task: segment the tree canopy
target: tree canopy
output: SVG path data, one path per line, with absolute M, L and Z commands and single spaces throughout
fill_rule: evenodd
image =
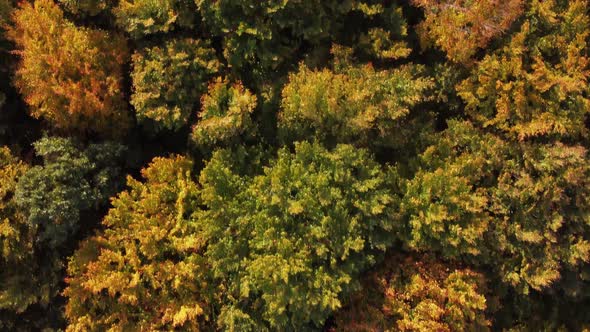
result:
M 0 0 L 0 303 L 0 331 L 589 331 L 590 327 L 590 0 L 272 0 Z
M 8 35 L 17 45 L 20 62 L 15 74 L 15 84 L 29 106 L 32 116 L 46 120 L 59 129 L 79 132 L 90 131 L 105 133 L 125 129 L 127 122 L 122 87 L 122 64 L 126 61 L 127 49 L 125 41 L 116 34 L 100 30 L 77 27 L 66 19 L 62 10 L 51 0 L 40 0 L 33 3 L 23 2 L 13 15 L 14 25 L 8 30 Z

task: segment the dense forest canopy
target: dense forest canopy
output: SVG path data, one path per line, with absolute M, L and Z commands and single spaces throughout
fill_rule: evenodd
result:
M 65 0 L 0 0 L 0 331 L 584 331 L 590 329 L 590 4 L 587 0 Z

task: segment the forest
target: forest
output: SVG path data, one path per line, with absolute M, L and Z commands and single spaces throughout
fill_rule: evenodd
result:
M 312 331 L 335 332 L 424 331 L 590 331 L 590 0 L 0 0 L 0 331 L 236 331 Z

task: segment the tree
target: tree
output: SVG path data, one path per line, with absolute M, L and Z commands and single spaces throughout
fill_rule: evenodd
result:
M 252 119 L 252 113 L 256 107 L 258 99 L 239 82 L 231 84 L 226 80 L 219 78 L 210 84 L 208 93 L 202 99 L 202 109 L 199 115 L 199 122 L 193 127 L 192 138 L 196 145 L 205 149 L 209 149 L 215 146 L 223 145 L 227 145 L 243 136 L 248 137 L 252 137 L 255 133 L 255 125 Z
M 12 1 L 10 0 L 0 0 L 0 27 L 3 31 L 4 25 L 8 23 L 10 14 L 13 8 L 12 7 Z
M 140 38 L 152 34 L 171 31 L 178 27 L 193 27 L 194 11 L 192 0 L 121 0 L 113 10 L 116 20 L 116 24 L 121 28 L 126 31 L 134 38 Z
M 31 109 L 32 115 L 36 118 L 43 118 L 59 129 L 80 132 L 91 131 L 101 133 L 118 132 L 126 127 L 127 119 L 122 91 L 122 76 L 121 65 L 126 61 L 127 53 L 125 41 L 116 35 L 110 34 L 104 31 L 77 27 L 65 19 L 61 10 L 52 0 L 37 0 L 33 5 L 24 1 L 13 14 L 14 25 L 8 31 L 8 35 L 16 44 L 21 60 L 16 71 L 14 83 Z
M 64 6 L 68 11 L 76 15 L 87 16 L 95 16 L 99 14 L 112 7 L 114 2 L 113 0 L 59 0 Z
M 471 64 L 474 56 L 478 50 L 483 49 L 494 39 L 509 29 L 512 24 L 523 12 L 524 0 L 481 0 L 477 1 L 465 0 L 446 0 L 442 1 L 424 0 L 412 0 L 412 4 L 425 10 L 425 20 L 419 24 L 418 29 L 421 44 L 425 47 L 433 44 L 444 50 L 450 60 L 458 63 Z
M 197 184 L 191 178 L 192 162 L 185 157 L 156 158 L 142 172 L 145 183 L 128 177 L 129 189 L 118 195 L 113 201 L 113 207 L 103 221 L 104 231 L 84 242 L 71 259 L 68 268 L 67 288 L 64 293 L 69 298 L 65 314 L 70 322 L 67 331 L 100 331 L 108 329 L 117 329 L 133 331 L 181 329 L 186 330 L 198 330 L 209 323 L 212 303 L 213 289 L 208 282 L 209 267 L 203 253 L 208 240 L 198 229 L 193 213 L 199 209 L 200 202 Z
M 293 55 L 303 43 L 318 44 L 327 40 L 338 21 L 339 17 L 351 10 L 349 2 L 333 1 L 278 1 L 208 0 L 194 0 L 205 24 L 214 34 L 223 38 L 224 55 L 231 67 L 238 70 L 256 71 L 261 75 L 267 74 L 283 64 L 293 60 Z
M 49 248 L 55 249 L 61 246 L 78 230 L 82 212 L 98 209 L 107 203 L 109 197 L 117 191 L 121 170 L 119 162 L 123 151 L 123 147 L 115 143 L 92 144 L 82 151 L 71 139 L 53 137 L 42 139 L 34 144 L 36 154 L 43 158 L 43 165 L 31 167 L 18 183 L 15 193 L 15 199 L 19 207 L 25 216 L 28 224 L 38 229 L 36 241 L 42 242 Z
M 131 97 L 131 103 L 135 108 L 138 120 L 144 122 L 151 120 L 157 130 L 165 129 L 176 130 L 187 124 L 188 118 L 198 105 L 199 98 L 206 90 L 208 80 L 219 70 L 219 63 L 215 57 L 215 52 L 206 41 L 190 39 L 169 40 L 163 47 L 147 48 L 135 53 L 132 58 L 133 62 L 132 78 L 134 91 Z
M 341 143 L 354 143 L 361 146 L 379 146 L 400 147 L 404 146 L 405 135 L 399 135 L 403 132 L 404 124 L 408 120 L 412 107 L 425 100 L 425 92 L 432 85 L 430 79 L 423 77 L 419 66 L 406 65 L 392 70 L 377 71 L 371 65 L 355 66 L 344 65 L 343 67 L 334 71 L 326 69 L 319 71 L 312 70 L 300 65 L 299 72 L 289 75 L 289 82 L 282 91 L 281 111 L 278 116 L 279 136 L 286 142 L 315 138 L 328 144 Z
M 37 240 L 38 228 L 31 225 L 27 222 L 26 216 L 17 204 L 14 198 L 18 183 L 26 174 L 29 167 L 24 163 L 13 156 L 7 147 L 0 147 L 0 328 L 5 330 L 34 329 L 40 329 L 52 324 L 45 319 L 38 317 L 41 309 L 44 315 L 49 315 L 48 305 L 59 291 L 59 286 L 61 263 L 57 254 L 38 245 Z M 30 319 L 28 312 L 31 307 L 37 307 L 37 315 L 36 319 Z
M 491 322 L 486 318 L 486 299 L 483 294 L 486 290 L 483 275 L 472 270 L 447 265 L 428 257 L 419 259 L 409 256 L 405 258 L 398 254 L 391 257 L 376 271 L 370 273 L 363 281 L 363 288 L 351 296 L 350 301 L 345 308 L 336 314 L 336 331 L 487 331 Z
M 17 311 L 22 311 L 39 299 L 36 287 L 31 287 L 30 280 L 31 274 L 21 272 L 20 269 L 27 270 L 27 266 L 32 262 L 34 229 L 27 225 L 25 216 L 19 210 L 13 198 L 17 182 L 26 172 L 27 165 L 18 160 L 13 156 L 8 148 L 3 146 L 0 150 L 0 247 L 2 255 L 0 262 L 0 309 L 11 309 Z
M 345 35 L 340 38 L 348 41 L 353 48 L 355 54 L 364 59 L 371 60 L 396 60 L 405 58 L 409 56 L 412 50 L 404 39 L 407 37 L 407 23 L 402 11 L 402 8 L 397 5 L 397 1 L 384 2 L 377 0 L 370 0 L 366 1 L 353 1 L 351 10 L 344 24 L 344 31 L 339 33 Z M 351 21 L 348 20 L 352 17 Z
M 507 46 L 485 57 L 473 71 L 471 77 L 460 84 L 457 89 L 466 104 L 466 113 L 480 125 L 489 126 L 508 135 L 512 139 L 525 140 L 531 138 L 575 138 L 586 132 L 584 120 L 590 106 L 587 83 L 590 73 L 590 63 L 588 59 L 588 37 L 590 33 L 590 21 L 586 11 L 587 1 L 572 1 L 565 4 L 554 1 L 533 1 L 520 30 L 511 39 Z
M 341 306 L 340 297 L 352 289 L 360 272 L 374 264 L 376 254 L 388 247 L 393 240 L 388 213 L 395 199 L 388 192 L 384 173 L 367 151 L 347 145 L 339 145 L 331 152 L 319 145 L 304 142 L 296 144 L 294 153 L 281 149 L 276 160 L 264 169 L 264 174 L 251 178 L 234 172 L 231 160 L 239 160 L 226 150 L 216 152 L 200 175 L 203 201 L 207 208 L 200 216 L 206 237 L 210 239 L 206 254 L 211 263 L 211 269 L 220 283 L 224 298 L 217 324 L 222 328 L 244 330 L 260 330 L 264 329 L 293 330 L 320 328 L 330 313 Z
M 457 89 L 467 105 L 467 114 L 471 121 L 451 121 L 438 142 L 422 154 L 423 167 L 407 185 L 405 197 L 400 210 L 408 218 L 403 231 L 410 247 L 419 250 L 435 250 L 447 257 L 462 258 L 472 262 L 492 266 L 503 281 L 526 294 L 531 288 L 540 291 L 557 288 L 574 297 L 581 296 L 580 290 L 587 281 L 585 267 L 590 260 L 590 244 L 585 236 L 589 230 L 586 221 L 590 212 L 587 202 L 590 191 L 587 149 L 581 145 L 580 139 L 586 132 L 584 121 L 588 107 L 587 91 L 577 85 L 585 83 L 589 74 L 586 53 L 590 22 L 584 1 L 573 1 L 566 4 L 534 1 L 519 32 L 514 35 L 509 45 L 486 58 Z M 564 283 L 557 282 L 564 277 Z

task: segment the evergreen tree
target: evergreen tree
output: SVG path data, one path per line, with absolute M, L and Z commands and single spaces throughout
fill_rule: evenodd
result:
M 15 193 L 15 200 L 30 226 L 38 228 L 37 235 L 39 241 L 47 243 L 48 248 L 59 248 L 78 230 L 82 212 L 97 209 L 104 206 L 108 202 L 108 198 L 117 191 L 121 171 L 119 162 L 124 148 L 116 143 L 106 143 L 89 145 L 85 150 L 80 149 L 71 139 L 53 137 L 42 139 L 34 144 L 37 155 L 43 158 L 43 165 L 31 167 L 18 183 Z

